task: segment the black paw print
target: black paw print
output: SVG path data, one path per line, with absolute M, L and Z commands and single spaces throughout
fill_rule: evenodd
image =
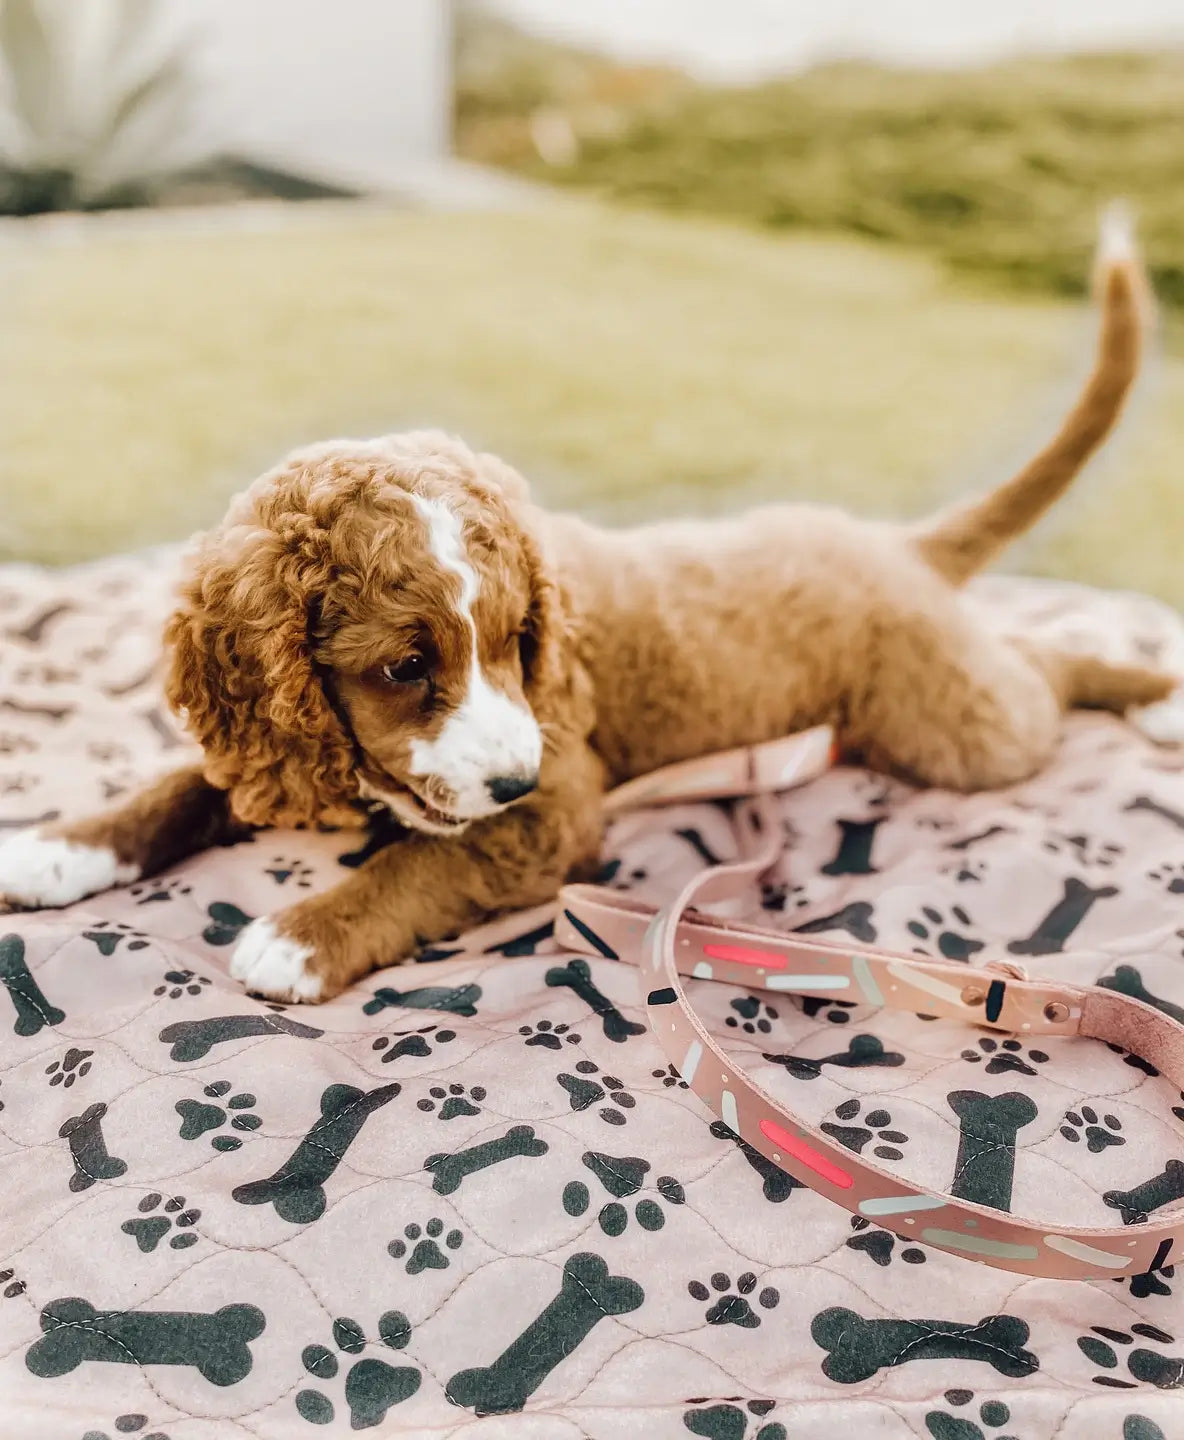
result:
M 227 1110 L 234 1112 L 230 1119 L 231 1126 L 238 1131 L 253 1131 L 262 1124 L 260 1117 L 253 1113 L 247 1113 L 257 1102 L 253 1095 L 245 1093 L 232 1094 L 223 1104 L 207 1104 L 196 1100 L 186 1099 L 176 1102 L 175 1109 L 182 1120 L 180 1138 L 193 1141 L 208 1132 L 225 1126 L 228 1117 Z M 212 1148 L 223 1152 L 236 1150 L 242 1146 L 242 1139 L 232 1135 L 217 1135 L 211 1139 Z M 215 1100 L 221 1100 L 232 1088 L 229 1081 L 218 1081 L 204 1087 L 203 1093 Z
M 167 995 L 171 999 L 178 999 L 183 995 L 196 996 L 200 994 L 203 988 L 212 984 L 207 977 L 195 974 L 191 969 L 165 971 L 162 983 L 154 989 L 153 994 L 158 997 Z
M 164 1202 L 163 1213 L 152 1213 L 158 1211 L 163 1197 L 156 1191 L 144 1196 L 137 1206 L 141 1217 L 128 1219 L 120 1227 L 122 1232 L 134 1237 L 141 1253 L 151 1253 L 174 1225 L 179 1228 L 169 1241 L 170 1248 L 177 1250 L 186 1249 L 197 1243 L 198 1235 L 191 1228 L 200 1219 L 201 1211 L 195 1208 L 186 1210 L 184 1196 L 174 1196 Z
M 942 870 L 943 874 L 951 875 L 959 883 L 981 883 L 984 878 L 989 871 L 989 865 L 987 860 L 967 858 L 963 857 L 953 865 Z
M 605 862 L 595 876 L 594 884 L 621 891 L 629 890 L 635 885 L 648 879 L 648 873 L 645 869 L 636 867 L 626 871 L 620 858 L 614 858 Z
M 714 1291 L 717 1297 L 705 1314 L 706 1323 L 715 1325 L 732 1324 L 748 1329 L 757 1328 L 761 1323 L 761 1316 L 754 1311 L 747 1297 L 756 1291 L 757 1281 L 755 1274 L 746 1272 L 737 1278 L 734 1288 L 731 1278 L 722 1271 L 711 1276 L 710 1287 L 695 1280 L 688 1284 L 688 1291 L 692 1298 L 700 1302 L 711 1299 Z M 780 1302 L 780 1293 L 774 1287 L 764 1287 L 757 1296 L 757 1304 L 764 1310 L 774 1309 Z
M 962 1416 L 955 1416 L 943 1411 L 930 1411 L 925 1418 L 926 1427 L 934 1440 L 988 1440 L 988 1432 L 997 1430 L 1009 1423 L 1011 1416 L 1010 1408 L 1001 1401 L 985 1401 L 979 1405 L 977 1413 L 982 1426 Z M 966 1390 L 947 1390 L 944 1396 L 947 1405 L 956 1409 L 970 1404 L 974 1397 L 973 1392 Z M 997 1435 L 990 1440 L 1015 1440 L 1015 1436 Z
M 685 1412 L 683 1418 L 684 1425 L 690 1433 L 708 1440 L 764 1440 L 787 1440 L 787 1430 L 778 1422 L 760 1423 L 775 1407 L 776 1402 L 767 1400 L 750 1400 L 742 1410 L 738 1404 L 724 1402 Z M 749 1414 L 756 1419 L 757 1428 L 750 1434 L 748 1427 Z M 706 1401 L 692 1399 L 685 1403 L 693 1405 L 706 1405 Z
M 149 941 L 145 933 L 123 923 L 112 924 L 108 921 L 102 920 L 96 922 L 92 928 L 83 933 L 83 937 L 95 944 L 101 955 L 108 957 L 115 953 L 122 942 L 127 941 L 128 951 L 136 951 L 148 947 Z
M 900 1160 L 904 1154 L 897 1146 L 907 1143 L 909 1137 L 902 1132 L 891 1129 L 891 1114 L 886 1110 L 878 1108 L 862 1114 L 863 1125 L 852 1126 L 824 1122 L 820 1128 L 843 1146 L 860 1155 L 872 1140 L 879 1142 L 873 1146 L 872 1153 L 879 1158 L 889 1160 Z M 850 1099 L 837 1106 L 834 1113 L 837 1119 L 845 1122 L 859 1118 L 862 1102 L 857 1099 Z
M 923 906 L 921 919 L 909 920 L 906 927 L 910 934 L 925 944 L 912 946 L 913 953 L 932 956 L 934 944 L 940 956 L 953 961 L 966 961 L 984 948 L 984 942 L 950 928 L 950 923 L 942 912 L 931 906 Z M 959 926 L 972 928 L 974 923 L 962 906 L 952 906 L 950 914 Z
M 131 887 L 128 893 L 141 905 L 163 902 L 170 902 L 179 896 L 192 894 L 192 887 L 181 878 L 153 881 Z
M 572 1111 L 582 1111 L 605 1099 L 607 1095 L 615 1104 L 601 1107 L 597 1113 L 604 1122 L 617 1126 L 624 1125 L 627 1117 L 621 1112 L 635 1107 L 637 1101 L 625 1088 L 622 1080 L 610 1075 L 602 1075 L 600 1080 L 588 1078 L 598 1073 L 599 1067 L 592 1060 L 582 1060 L 575 1065 L 578 1076 L 563 1072 L 557 1076 L 557 1081 L 568 1093 Z
M 1184 1123 L 1184 1105 L 1174 1105 L 1172 1108 L 1173 1115 Z M 1184 1102 L 1184 1091 L 1180 1091 L 1180 1100 Z
M 87 745 L 87 753 L 89 757 L 100 763 L 110 763 L 116 761 L 125 761 L 131 759 L 131 752 L 122 744 L 110 742 L 92 742 Z
M 139 1440 L 169 1440 L 169 1436 L 159 1430 L 140 1435 L 140 1433 L 148 1422 L 147 1416 L 137 1413 L 129 1413 L 115 1417 L 114 1428 L 118 1435 L 137 1435 Z M 81 1440 L 111 1440 L 103 1431 L 87 1431 Z
M 50 1077 L 49 1082 L 50 1086 L 62 1085 L 67 1089 L 71 1088 L 77 1080 L 85 1077 L 91 1070 L 90 1056 L 95 1052 L 69 1047 L 62 1059 L 52 1062 L 44 1071 Z
M 796 911 L 807 907 L 810 902 L 805 886 L 796 884 L 792 885 L 782 882 L 764 882 L 761 887 L 761 906 L 769 912 L 782 913 L 788 910 Z
M 374 1357 L 358 1360 L 350 1366 L 344 1381 L 344 1398 L 350 1412 L 351 1428 L 356 1430 L 381 1424 L 390 1408 L 410 1398 L 419 1389 L 421 1374 L 413 1367 L 394 1367 Z M 336 1406 L 331 1398 L 318 1390 L 304 1389 L 296 1393 L 295 1402 L 298 1413 L 304 1420 L 317 1425 L 329 1425 L 336 1417 Z M 339 1373 L 339 1360 L 327 1346 L 314 1344 L 304 1348 L 301 1359 L 305 1369 L 315 1380 L 323 1383 L 335 1380 Z M 389 1311 L 378 1321 L 378 1335 L 382 1344 L 393 1350 L 405 1349 L 411 1338 L 411 1324 L 401 1311 Z M 367 1344 L 363 1330 L 355 1321 L 342 1317 L 333 1321 L 332 1334 L 336 1348 L 348 1356 L 360 1355 Z
M 542 1019 L 532 1025 L 528 1024 L 519 1027 L 519 1034 L 524 1037 L 524 1043 L 528 1046 L 538 1046 L 557 1051 L 561 1049 L 563 1043 L 574 1044 L 581 1044 L 581 1036 L 571 1031 L 570 1026 L 565 1023 L 554 1025 L 549 1019 Z
M 269 866 L 265 867 L 264 872 L 272 877 L 276 884 L 282 886 L 290 881 L 298 888 L 310 888 L 313 871 L 311 867 L 299 859 L 287 859 L 281 856 L 274 856 Z
M 487 1093 L 484 1087 L 475 1086 L 470 1089 L 459 1083 L 453 1083 L 446 1088 L 442 1086 L 432 1086 L 428 1095 L 417 1102 L 417 1109 L 427 1113 L 435 1113 L 439 1120 L 446 1121 L 463 1116 L 473 1116 L 481 1114 L 479 1102 L 486 1098 Z
M 1184 894 L 1184 864 L 1176 863 L 1166 863 L 1148 872 L 1148 879 L 1164 887 L 1168 894 Z
M 1091 1327 L 1092 1335 L 1077 1338 L 1078 1348 L 1093 1364 L 1108 1371 L 1118 1370 L 1121 1356 L 1131 1380 L 1109 1374 L 1092 1376 L 1093 1383 L 1106 1388 L 1133 1389 L 1140 1383 L 1148 1384 L 1160 1389 L 1176 1389 L 1184 1385 L 1184 1358 L 1169 1356 L 1142 1346 L 1126 1351 L 1138 1336 L 1162 1346 L 1174 1344 L 1173 1336 L 1149 1324 L 1135 1323 L 1129 1332 L 1097 1326 Z M 1120 1352 L 1114 1346 L 1124 1347 Z
M 1060 1128 L 1061 1135 L 1070 1142 L 1079 1143 L 1084 1133 L 1088 1150 L 1092 1153 L 1100 1153 L 1108 1148 L 1125 1145 L 1126 1140 L 1120 1133 L 1122 1125 L 1118 1117 L 1111 1114 L 1100 1116 L 1092 1107 L 1082 1106 L 1079 1112 L 1070 1110 L 1065 1113 L 1065 1122 Z
M 425 1058 L 433 1054 L 433 1046 L 451 1043 L 456 1037 L 456 1032 L 449 1029 L 441 1029 L 436 1023 L 421 1027 L 413 1032 L 397 1032 L 389 1036 L 381 1036 L 372 1041 L 372 1050 L 381 1052 L 382 1063 L 389 1063 L 405 1056 Z
M 850 1223 L 853 1234 L 846 1242 L 847 1248 L 864 1253 L 879 1267 L 887 1267 L 896 1256 L 897 1237 L 891 1232 L 872 1227 L 866 1218 L 852 1215 Z M 927 1257 L 921 1248 L 909 1245 L 899 1251 L 899 1258 L 907 1264 L 924 1264 Z
M 451 1262 L 449 1256 L 441 1248 L 441 1238 L 445 1249 L 455 1251 L 463 1244 L 464 1236 L 459 1229 L 453 1228 L 444 1235 L 444 1223 L 438 1218 L 433 1218 L 423 1227 L 414 1223 L 408 1224 L 403 1231 L 404 1239 L 394 1239 L 387 1245 L 388 1253 L 396 1260 L 402 1260 L 412 1246 L 404 1268 L 409 1275 L 415 1275 L 427 1269 L 447 1269 Z
M 222 947 L 235 943 L 243 929 L 252 922 L 253 918 L 231 903 L 215 901 L 207 906 L 208 923 L 202 932 L 202 939 L 211 946 Z
M 674 1088 L 689 1089 L 688 1082 L 682 1079 L 674 1064 L 668 1064 L 665 1068 L 652 1070 L 652 1075 L 656 1080 L 660 1080 L 664 1088 Z
M 986 1058 L 985 1074 L 1017 1073 L 1032 1077 L 1039 1073 L 1029 1061 L 1041 1066 L 1050 1059 L 1047 1053 L 1034 1048 L 1025 1052 L 1021 1042 L 1011 1039 L 999 1043 L 990 1037 L 981 1037 L 977 1042 L 977 1049 L 968 1048 L 961 1051 L 961 1058 L 968 1063 L 980 1063 Z
M 614 1199 L 604 1205 L 598 1213 L 598 1222 L 605 1236 L 615 1237 L 623 1233 L 628 1223 L 628 1213 L 621 1201 L 639 1194 L 645 1185 L 651 1163 L 637 1157 L 619 1157 L 600 1152 L 587 1151 L 581 1161 Z M 575 1217 L 587 1214 L 591 1201 L 590 1189 L 585 1182 L 578 1180 L 567 1183 L 561 1200 L 566 1213 Z M 637 1222 L 643 1229 L 652 1232 L 662 1229 L 666 1220 L 662 1205 L 655 1199 L 647 1197 L 637 1202 L 633 1210 Z M 656 1182 L 657 1194 L 669 1205 L 679 1206 L 685 1203 L 685 1189 L 671 1176 L 659 1176 Z
M 3 1297 L 9 1299 L 16 1298 L 24 1293 L 27 1287 L 25 1281 L 15 1278 L 15 1271 L 11 1268 L 0 1269 L 0 1286 L 3 1286 Z
M 1091 837 L 1081 834 L 1072 835 L 1053 833 L 1042 842 L 1046 852 L 1057 855 L 1069 855 L 1080 864 L 1087 867 L 1111 868 L 1124 853 L 1123 847 L 1112 843 L 1095 841 Z
M 757 997 L 750 996 L 731 1000 L 730 1006 L 737 1014 L 726 1017 L 725 1024 L 731 1028 L 740 1028 L 746 1034 L 751 1035 L 759 1031 L 762 1035 L 771 1033 L 772 1027 L 770 1022 L 778 1018 L 778 1012 L 771 1006 L 764 1003 Z
M 817 997 L 801 997 L 801 1003 L 803 1012 L 807 1018 L 817 1018 L 820 1014 L 828 1023 L 841 1024 L 849 1023 L 851 1017 L 849 1012 L 855 1008 L 854 1002 L 835 1001 Z
M 1153 1078 L 1159 1075 L 1158 1069 L 1142 1058 L 1132 1052 L 1125 1051 L 1122 1046 L 1108 1042 L 1106 1042 L 1108 1049 L 1122 1057 L 1123 1063 Z M 1184 1114 L 1178 1117 L 1184 1119 Z

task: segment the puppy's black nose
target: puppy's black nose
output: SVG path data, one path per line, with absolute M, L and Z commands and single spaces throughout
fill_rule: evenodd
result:
M 527 776 L 502 776 L 493 778 L 487 782 L 487 788 L 492 799 L 499 805 L 506 805 L 528 794 L 538 787 L 538 773 Z

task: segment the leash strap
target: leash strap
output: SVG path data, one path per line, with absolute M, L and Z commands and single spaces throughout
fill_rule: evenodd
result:
M 842 1000 L 947 1018 L 1027 1036 L 1076 1036 L 1114 1044 L 1147 1060 L 1175 1087 L 1184 1091 L 1184 1026 L 1145 1003 L 1101 987 L 1071 987 L 1030 979 L 1020 966 L 992 963 L 981 969 L 856 946 L 823 942 L 703 914 L 699 906 L 742 898 L 782 854 L 782 830 L 767 797 L 822 775 L 837 759 L 829 726 L 783 739 L 672 766 L 623 785 L 607 797 L 609 814 L 644 805 L 703 799 L 755 797 L 751 832 L 742 835 L 740 860 L 698 874 L 665 908 L 656 909 L 597 886 L 573 885 L 562 890 L 555 936 L 565 948 L 637 964 L 649 1021 L 660 1046 L 686 1083 L 737 1136 L 804 1185 L 899 1235 L 991 1266 L 1033 1276 L 1067 1279 L 1119 1278 L 1164 1269 L 1184 1233 L 1184 1212 L 1131 1228 L 1051 1227 L 925 1189 L 850 1151 L 794 1115 L 736 1067 L 700 1021 L 682 985 L 684 975 L 767 991 Z

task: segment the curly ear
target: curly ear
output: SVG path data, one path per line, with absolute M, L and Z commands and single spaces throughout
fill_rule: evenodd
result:
M 595 716 L 591 681 L 576 654 L 573 607 L 533 532 L 522 526 L 520 536 L 529 573 L 531 595 L 522 643 L 525 690 L 536 717 L 582 738 L 592 730 Z
M 216 533 L 204 542 L 182 590 L 181 604 L 168 623 L 165 638 L 169 659 L 165 695 L 205 750 L 205 776 L 212 785 L 229 791 L 232 814 L 249 825 L 287 827 L 315 822 L 356 825 L 359 813 L 348 803 L 358 795 L 352 745 L 315 672 L 309 641 L 310 614 L 328 579 L 329 561 L 257 524 L 244 524 Z

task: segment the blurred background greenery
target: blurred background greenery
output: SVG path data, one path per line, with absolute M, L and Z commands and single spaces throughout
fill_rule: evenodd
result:
M 442 37 L 456 52 L 440 76 L 454 159 L 393 163 L 341 126 L 346 159 L 285 135 L 283 144 L 209 137 L 195 119 L 205 83 L 192 43 L 142 43 L 162 15 L 150 0 L 109 0 L 116 20 L 90 54 L 103 87 L 61 61 L 70 0 L 0 0 L 7 122 L 0 134 L 0 258 L 8 343 L 0 352 L 0 556 L 58 563 L 180 537 L 216 519 L 230 492 L 300 440 L 426 423 L 453 428 L 517 462 L 547 499 L 616 521 L 686 510 L 713 511 L 772 496 L 833 500 L 875 514 L 913 514 L 959 490 L 1000 479 L 1053 425 L 1089 362 L 1094 323 L 1082 301 L 1098 209 L 1116 193 L 1132 202 L 1164 314 L 1156 355 L 1123 430 L 1074 496 L 1014 559 L 1030 570 L 1150 590 L 1184 604 L 1178 555 L 1184 520 L 1177 461 L 1184 435 L 1184 50 L 1011 58 L 975 68 L 909 70 L 849 60 L 735 84 L 534 35 L 473 4 L 457 4 Z M 508 183 L 482 190 L 491 169 Z

